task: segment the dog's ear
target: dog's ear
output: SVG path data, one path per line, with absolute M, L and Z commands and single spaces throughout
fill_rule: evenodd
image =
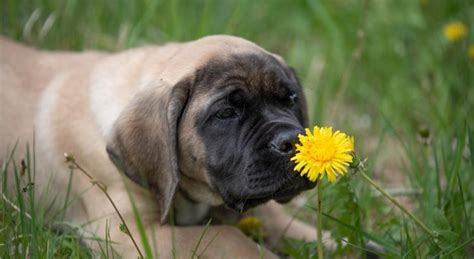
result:
M 150 189 L 159 201 L 161 222 L 165 221 L 178 184 L 179 178 L 177 138 L 179 121 L 187 101 L 190 90 L 190 80 L 182 80 L 172 87 L 161 81 L 159 86 L 149 87 L 136 94 L 120 115 L 115 124 L 107 144 L 107 152 L 110 158 L 120 170 L 124 172 L 130 179 L 143 186 Z

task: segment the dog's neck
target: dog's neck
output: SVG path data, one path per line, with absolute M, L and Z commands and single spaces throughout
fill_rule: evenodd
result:
M 182 174 L 178 189 L 175 195 L 173 204 L 174 210 L 174 219 L 176 225 L 193 225 L 201 223 L 209 213 L 210 207 L 222 205 L 223 201 L 220 195 L 210 188 L 207 184 L 190 178 Z
M 180 180 L 179 187 L 185 194 L 189 199 L 197 203 L 203 203 L 212 206 L 218 206 L 223 204 L 223 200 L 221 196 L 214 190 L 209 186 L 209 184 L 189 177 L 184 174 L 181 174 L 181 178 Z
M 198 203 L 190 200 L 182 189 L 179 189 L 176 193 L 174 198 L 173 207 L 173 215 L 174 224 L 179 226 L 194 225 L 199 225 L 208 215 L 211 206 L 203 203 Z

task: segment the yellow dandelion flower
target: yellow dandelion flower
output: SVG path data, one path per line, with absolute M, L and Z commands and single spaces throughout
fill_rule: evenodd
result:
M 467 28 L 462 22 L 456 21 L 457 22 L 452 22 L 445 25 L 443 31 L 445 38 L 451 41 L 457 41 L 464 37 L 465 37 L 468 32 Z
M 238 228 L 243 232 L 248 235 L 254 236 L 263 234 L 262 233 L 262 221 L 258 218 L 254 216 L 248 216 L 240 219 L 238 223 Z
M 474 44 L 471 44 L 468 50 L 468 57 L 473 60 L 474 60 Z
M 296 163 L 294 170 L 301 173 L 299 174 L 302 176 L 306 175 L 310 181 L 315 181 L 322 178 L 327 174 L 329 182 L 334 182 L 338 174 L 343 176 L 347 171 L 347 167 L 353 162 L 354 143 L 354 139 L 339 131 L 333 132 L 332 127 L 314 127 L 312 134 L 309 129 L 305 129 L 306 135 L 300 135 L 298 136 L 300 144 L 296 144 L 296 155 L 290 159 Z

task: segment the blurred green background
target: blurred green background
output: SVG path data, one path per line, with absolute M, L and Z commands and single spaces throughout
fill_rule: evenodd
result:
M 3 0 L 0 4 L 1 34 L 39 48 L 70 50 L 97 49 L 112 51 L 149 44 L 160 44 L 172 41 L 186 41 L 212 34 L 230 34 L 244 37 L 281 56 L 296 70 L 306 90 L 312 122 L 318 125 L 333 126 L 355 136 L 359 156 L 369 158 L 369 172 L 438 234 L 437 238 L 424 236 L 413 224 L 357 177 L 347 177 L 332 185 L 325 185 L 325 226 L 332 231 L 335 238 L 347 237 L 351 244 L 339 248 L 335 253 L 362 256 L 364 244 L 369 240 L 382 242 L 390 257 L 409 257 L 444 256 L 473 257 L 474 136 L 474 54 L 469 55 L 469 48 L 474 48 L 474 3 L 469 0 L 335 0 L 331 1 L 303 0 L 286 1 L 282 0 L 254 1 L 247 0 L 145 1 L 114 0 L 102 1 L 55 0 Z M 289 243 L 283 254 L 302 258 L 314 256 L 314 245 L 296 241 Z M 456 39 L 446 37 L 443 32 L 446 26 L 455 21 L 463 23 L 466 31 Z M 313 199 L 308 199 L 298 216 L 314 222 Z

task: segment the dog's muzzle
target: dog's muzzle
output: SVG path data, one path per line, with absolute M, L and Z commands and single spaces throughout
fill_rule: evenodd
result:
M 235 197 L 231 202 L 227 203 L 229 207 L 241 212 L 272 199 L 280 203 L 284 203 L 289 201 L 301 192 L 315 187 L 316 183 L 310 181 L 305 177 L 301 177 L 298 173 L 293 170 L 295 164 L 289 160 L 295 154 L 297 139 L 302 130 L 294 127 L 287 127 L 272 134 L 272 138 L 265 141 L 267 155 L 252 163 L 253 168 L 246 173 L 247 181 L 246 186 L 241 188 L 240 197 Z

